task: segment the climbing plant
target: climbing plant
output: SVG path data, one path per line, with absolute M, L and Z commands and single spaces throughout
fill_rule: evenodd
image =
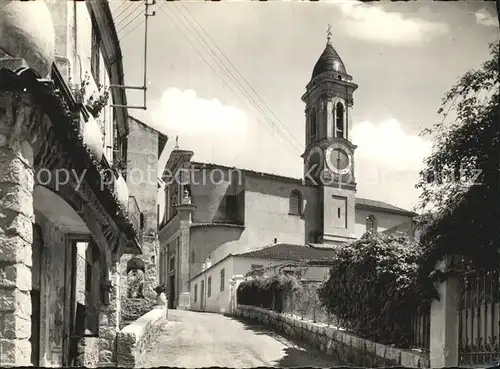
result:
M 240 304 L 255 306 L 282 312 L 284 308 L 286 296 L 295 290 L 301 288 L 301 285 L 295 277 L 282 274 L 278 274 L 271 277 L 260 277 L 252 278 L 242 282 L 237 289 L 237 299 Z
M 344 247 L 334 260 L 329 277 L 318 290 L 319 299 L 328 312 L 347 324 L 347 328 L 364 337 L 380 343 L 396 344 L 401 348 L 409 344 L 412 336 L 411 315 L 420 308 L 425 308 L 432 300 L 438 296 L 429 278 L 420 278 L 419 267 L 423 251 L 414 240 L 403 234 L 388 235 L 376 233 L 368 233 L 360 239 Z
M 97 89 L 99 89 L 87 98 L 87 89 L 90 84 L 91 78 L 90 74 L 86 72 L 81 82 L 82 83 L 73 83 L 70 79 L 69 85 L 72 92 L 76 101 L 84 105 L 87 109 L 96 119 L 107 105 L 110 97 L 109 88 L 103 85 L 98 84 Z

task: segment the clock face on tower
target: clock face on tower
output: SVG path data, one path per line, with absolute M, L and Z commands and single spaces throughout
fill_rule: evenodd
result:
M 345 152 L 342 148 L 330 146 L 326 152 L 326 161 L 329 169 L 338 174 L 347 174 L 350 170 L 351 164 L 351 160 L 350 155 Z

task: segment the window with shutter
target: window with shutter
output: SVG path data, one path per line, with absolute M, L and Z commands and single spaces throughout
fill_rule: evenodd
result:
M 220 273 L 220 291 L 224 291 L 225 285 L 225 269 L 222 269 Z
M 92 14 L 92 29 L 91 60 L 91 72 L 95 81 L 97 85 L 100 80 L 100 44 L 101 40 L 97 22 Z
M 211 284 L 212 280 L 211 275 L 209 278 L 208 276 L 207 283 L 207 296 L 210 297 L 211 297 Z
M 296 190 L 293 190 L 290 194 L 290 206 L 289 213 L 293 215 L 301 215 L 301 203 L 302 201 L 300 192 Z

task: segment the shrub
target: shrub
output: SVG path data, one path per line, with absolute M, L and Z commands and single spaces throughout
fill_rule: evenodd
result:
M 281 313 L 284 309 L 286 297 L 295 290 L 300 288 L 300 284 L 295 277 L 280 274 L 270 277 L 258 277 L 244 281 L 240 284 L 237 290 L 237 295 L 238 303 L 245 305 L 255 306 L 274 310 Z
M 348 328 L 363 337 L 382 343 L 390 344 L 395 343 L 400 347 L 408 346 L 412 337 L 411 316 L 419 307 L 428 307 L 431 300 L 438 297 L 430 281 L 421 276 L 419 267 L 423 253 L 422 248 L 412 239 L 403 234 L 389 235 L 375 233 L 366 235 L 341 250 L 335 260 L 328 280 L 318 289 L 319 299 L 329 312 L 348 324 Z

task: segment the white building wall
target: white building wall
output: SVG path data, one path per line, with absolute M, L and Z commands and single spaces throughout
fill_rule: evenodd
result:
M 375 218 L 378 232 L 382 232 L 386 230 L 411 220 L 411 217 L 407 216 L 389 213 L 381 211 L 363 210 L 356 210 L 355 223 L 354 232 L 355 230 L 355 236 L 358 240 L 366 231 L 366 218 L 372 214 Z
M 229 282 L 234 275 L 244 275 L 252 269 L 252 265 L 259 265 L 266 268 L 270 266 L 284 264 L 286 260 L 270 260 L 251 258 L 246 258 L 233 256 L 228 257 L 199 275 L 190 282 L 191 310 L 224 313 L 229 311 L 230 301 L 231 298 L 230 293 Z M 310 267 L 306 268 L 298 267 L 294 268 L 290 267 L 289 269 L 297 269 L 304 270 L 303 279 L 319 281 L 325 280 L 329 274 L 329 267 Z M 221 281 L 221 270 L 224 269 L 224 290 L 220 291 Z M 209 297 L 207 287 L 208 277 L 212 277 L 211 286 L 211 293 Z M 204 281 L 205 286 L 203 299 L 201 296 L 201 281 Z M 271 276 L 275 274 L 275 270 L 270 270 L 264 273 L 265 276 Z M 196 299 L 195 296 L 195 287 L 196 285 Z
M 85 77 L 86 72 L 90 77 L 90 82 L 86 92 L 87 98 L 98 91 L 98 85 L 106 86 L 110 85 L 109 73 L 104 60 L 101 49 L 100 56 L 100 77 L 98 81 L 94 80 L 91 72 L 92 38 L 92 23 L 89 9 L 85 1 L 66 1 L 52 0 L 47 3 L 52 14 L 54 22 L 56 34 L 56 48 L 55 52 L 56 56 L 60 60 L 65 60 L 68 65 L 68 71 L 61 70 L 63 77 L 67 78 L 66 83 L 77 84 L 81 84 Z M 103 142 L 104 154 L 107 160 L 111 163 L 113 159 L 113 114 L 110 105 L 113 103 L 110 95 L 107 107 L 102 110 L 98 119 L 104 132 Z M 61 64 L 60 69 L 64 69 Z M 105 30 L 100 32 L 104 34 Z

